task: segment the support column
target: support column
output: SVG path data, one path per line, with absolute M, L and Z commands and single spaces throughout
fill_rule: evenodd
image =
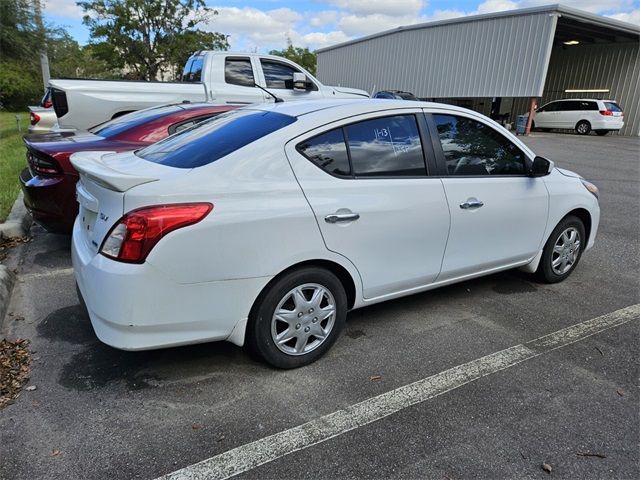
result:
M 537 97 L 530 97 L 529 109 L 527 123 L 525 130 L 525 135 L 529 135 L 531 130 L 531 126 L 533 121 L 537 99 Z

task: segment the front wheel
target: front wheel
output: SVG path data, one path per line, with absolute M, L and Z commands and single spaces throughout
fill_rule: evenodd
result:
M 575 127 L 575 131 L 580 135 L 588 135 L 591 131 L 591 125 L 588 121 L 584 120 L 578 122 Z
M 539 279 L 547 283 L 556 283 L 564 280 L 570 275 L 577 265 L 580 259 L 586 243 L 586 238 L 584 224 L 580 219 L 571 215 L 564 218 L 556 227 L 551 234 L 544 247 L 542 257 L 536 274 Z
M 323 355 L 334 343 L 346 321 L 347 301 L 345 290 L 340 281 L 334 274 L 327 270 L 315 267 L 308 267 L 290 272 L 277 280 L 262 293 L 251 311 L 247 333 L 247 344 L 250 349 L 265 361 L 275 367 L 286 369 L 301 367 L 313 362 Z

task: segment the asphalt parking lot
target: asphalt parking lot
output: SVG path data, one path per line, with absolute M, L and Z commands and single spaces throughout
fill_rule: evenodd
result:
M 276 371 L 252 359 L 242 349 L 224 342 L 150 352 L 126 353 L 99 343 L 77 301 L 69 256 L 69 237 L 48 234 L 34 226 L 33 241 L 16 251 L 9 260 L 20 272 L 1 336 L 30 338 L 33 355 L 31 383 L 37 390 L 23 392 L 16 402 L 0 411 L 0 479 L 138 478 L 152 479 L 178 470 L 183 479 L 220 472 L 240 478 L 640 478 L 640 401 L 637 387 L 640 286 L 639 275 L 640 138 L 536 133 L 524 140 L 539 154 L 554 160 L 558 166 L 574 170 L 600 187 L 602 216 L 595 248 L 585 254 L 573 275 L 561 284 L 543 285 L 515 270 L 350 312 L 344 333 L 327 355 L 313 365 L 293 371 Z M 597 318 L 596 324 L 585 324 L 575 338 L 559 330 Z M 336 420 L 335 411 L 349 419 L 349 426 Z M 430 378 L 409 391 L 405 386 Z M 411 394 L 416 401 L 395 401 Z M 212 458 L 198 468 L 190 465 Z M 312 421 L 303 431 L 295 428 Z

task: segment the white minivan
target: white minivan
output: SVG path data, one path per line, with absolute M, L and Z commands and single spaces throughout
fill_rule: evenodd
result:
M 587 135 L 593 130 L 599 135 L 604 136 L 610 131 L 616 131 L 624 127 L 624 113 L 618 104 L 613 100 L 583 99 L 564 99 L 550 102 L 537 109 L 531 128 L 548 129 L 574 129 L 579 135 Z

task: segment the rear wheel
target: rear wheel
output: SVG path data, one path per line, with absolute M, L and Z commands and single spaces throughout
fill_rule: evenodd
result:
M 536 274 L 539 279 L 547 283 L 554 283 L 559 282 L 568 277 L 578 264 L 585 246 L 586 246 L 586 238 L 584 225 L 580 219 L 571 215 L 564 218 L 555 228 L 547 241 L 543 250 L 543 254 Z
M 607 130 L 595 130 L 595 133 L 600 136 L 604 136 L 608 134 L 609 131 Z
M 585 120 L 581 120 L 576 124 L 575 129 L 576 133 L 577 133 L 581 135 L 588 135 L 591 131 L 591 124 L 587 121 Z
M 278 279 L 261 294 L 251 312 L 247 332 L 247 345 L 255 354 L 274 367 L 287 369 L 300 367 L 313 362 L 323 355 L 334 343 L 345 323 L 347 308 L 347 299 L 345 291 L 340 281 L 333 273 L 318 267 L 309 267 L 293 271 Z

